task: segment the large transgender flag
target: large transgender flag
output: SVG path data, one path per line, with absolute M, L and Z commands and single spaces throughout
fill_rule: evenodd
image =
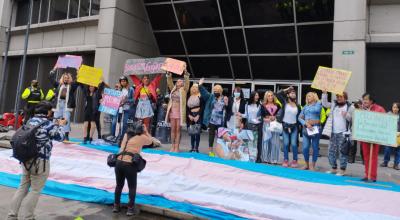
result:
M 317 219 L 344 219 L 348 220 L 365 219 L 400 219 L 400 186 L 389 183 L 379 183 L 375 185 L 368 185 L 350 177 L 337 177 L 332 175 L 237 161 L 228 161 L 199 154 L 185 153 L 176 154 L 155 150 L 145 150 L 143 155 L 147 162 L 147 167 L 138 176 L 138 190 L 137 203 L 153 205 L 193 214 L 197 216 L 213 219 Z M 114 171 L 106 165 L 106 159 L 109 152 L 115 152 L 118 148 L 109 146 L 78 145 L 55 143 L 51 160 L 51 167 L 50 176 L 43 193 L 55 196 L 82 201 L 109 204 L 113 203 L 113 191 L 115 186 Z M 17 187 L 19 183 L 20 166 L 16 160 L 12 159 L 10 150 L 0 151 L 0 184 L 12 187 Z M 127 201 L 126 192 L 123 197 L 123 201 Z

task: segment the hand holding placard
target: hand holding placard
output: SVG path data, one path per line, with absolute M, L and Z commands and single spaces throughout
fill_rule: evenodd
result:
M 311 87 L 319 90 L 331 92 L 335 94 L 343 94 L 344 91 L 351 76 L 351 71 L 329 68 L 320 66 L 318 69 L 312 84 Z
M 97 68 L 84 65 L 82 65 L 78 72 L 77 78 L 77 82 L 91 86 L 98 87 L 98 85 L 102 82 L 103 72 L 101 68 Z

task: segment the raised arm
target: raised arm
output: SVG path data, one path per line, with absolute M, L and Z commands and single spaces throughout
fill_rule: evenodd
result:
M 204 86 L 200 85 L 199 84 L 199 89 L 201 97 L 202 98 L 204 102 L 208 102 L 207 101 L 209 98 L 211 94 L 207 90 Z
M 189 72 L 185 71 L 184 78 L 184 89 L 187 93 L 189 90 L 190 84 L 189 77 L 190 79 L 190 75 Z
M 281 90 L 276 93 L 276 97 L 281 104 L 284 105 L 285 105 L 287 101 L 286 100 L 286 90 Z
M 160 82 L 162 78 L 162 74 L 159 74 L 152 80 L 151 85 L 153 85 L 154 90 L 155 89 L 159 87 Z
M 129 75 L 129 76 L 133 82 L 136 87 L 140 85 L 141 83 L 141 81 L 139 77 L 135 75 Z
M 325 92 L 323 92 L 321 98 L 322 106 L 326 108 L 331 108 L 332 103 L 328 101 L 328 94 Z
M 167 73 L 166 76 L 167 80 L 167 84 L 170 91 L 172 91 L 174 87 L 172 76 L 172 75 L 171 73 Z
M 49 74 L 48 80 L 49 79 L 51 84 L 52 84 L 54 88 L 57 88 L 59 85 L 59 83 L 56 79 L 56 69 L 52 69 Z

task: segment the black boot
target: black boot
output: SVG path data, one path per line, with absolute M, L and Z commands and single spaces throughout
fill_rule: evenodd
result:
M 93 140 L 93 138 L 89 138 L 89 143 L 90 145 Z
M 69 141 L 69 132 L 65 132 L 65 141 Z
M 87 137 L 84 137 L 83 142 L 83 144 L 87 144 L 87 139 L 88 141 Z

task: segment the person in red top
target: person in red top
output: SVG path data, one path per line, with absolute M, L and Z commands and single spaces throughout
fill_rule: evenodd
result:
M 364 162 L 365 168 L 365 177 L 361 180 L 364 181 L 369 181 L 368 176 L 369 167 L 369 163 L 371 162 L 371 180 L 372 182 L 376 182 L 377 178 L 377 167 L 378 161 L 379 145 L 377 144 L 373 144 L 371 148 L 369 143 L 361 142 L 361 146 L 363 151 Z M 375 100 L 371 94 L 367 93 L 365 93 L 362 97 L 362 106 L 364 110 L 376 112 L 386 113 L 385 109 L 382 106 L 375 104 Z M 370 159 L 370 150 L 372 150 L 372 161 L 369 161 Z
M 149 75 L 144 75 L 141 80 L 137 75 L 130 75 L 131 78 L 135 86 L 134 99 L 137 104 L 136 109 L 135 117 L 143 122 L 146 128 L 150 130 L 150 121 L 154 114 L 154 111 L 152 103 L 156 103 L 157 99 L 157 95 L 156 90 L 159 86 L 160 81 L 162 77 L 162 74 L 158 74 L 150 83 Z

